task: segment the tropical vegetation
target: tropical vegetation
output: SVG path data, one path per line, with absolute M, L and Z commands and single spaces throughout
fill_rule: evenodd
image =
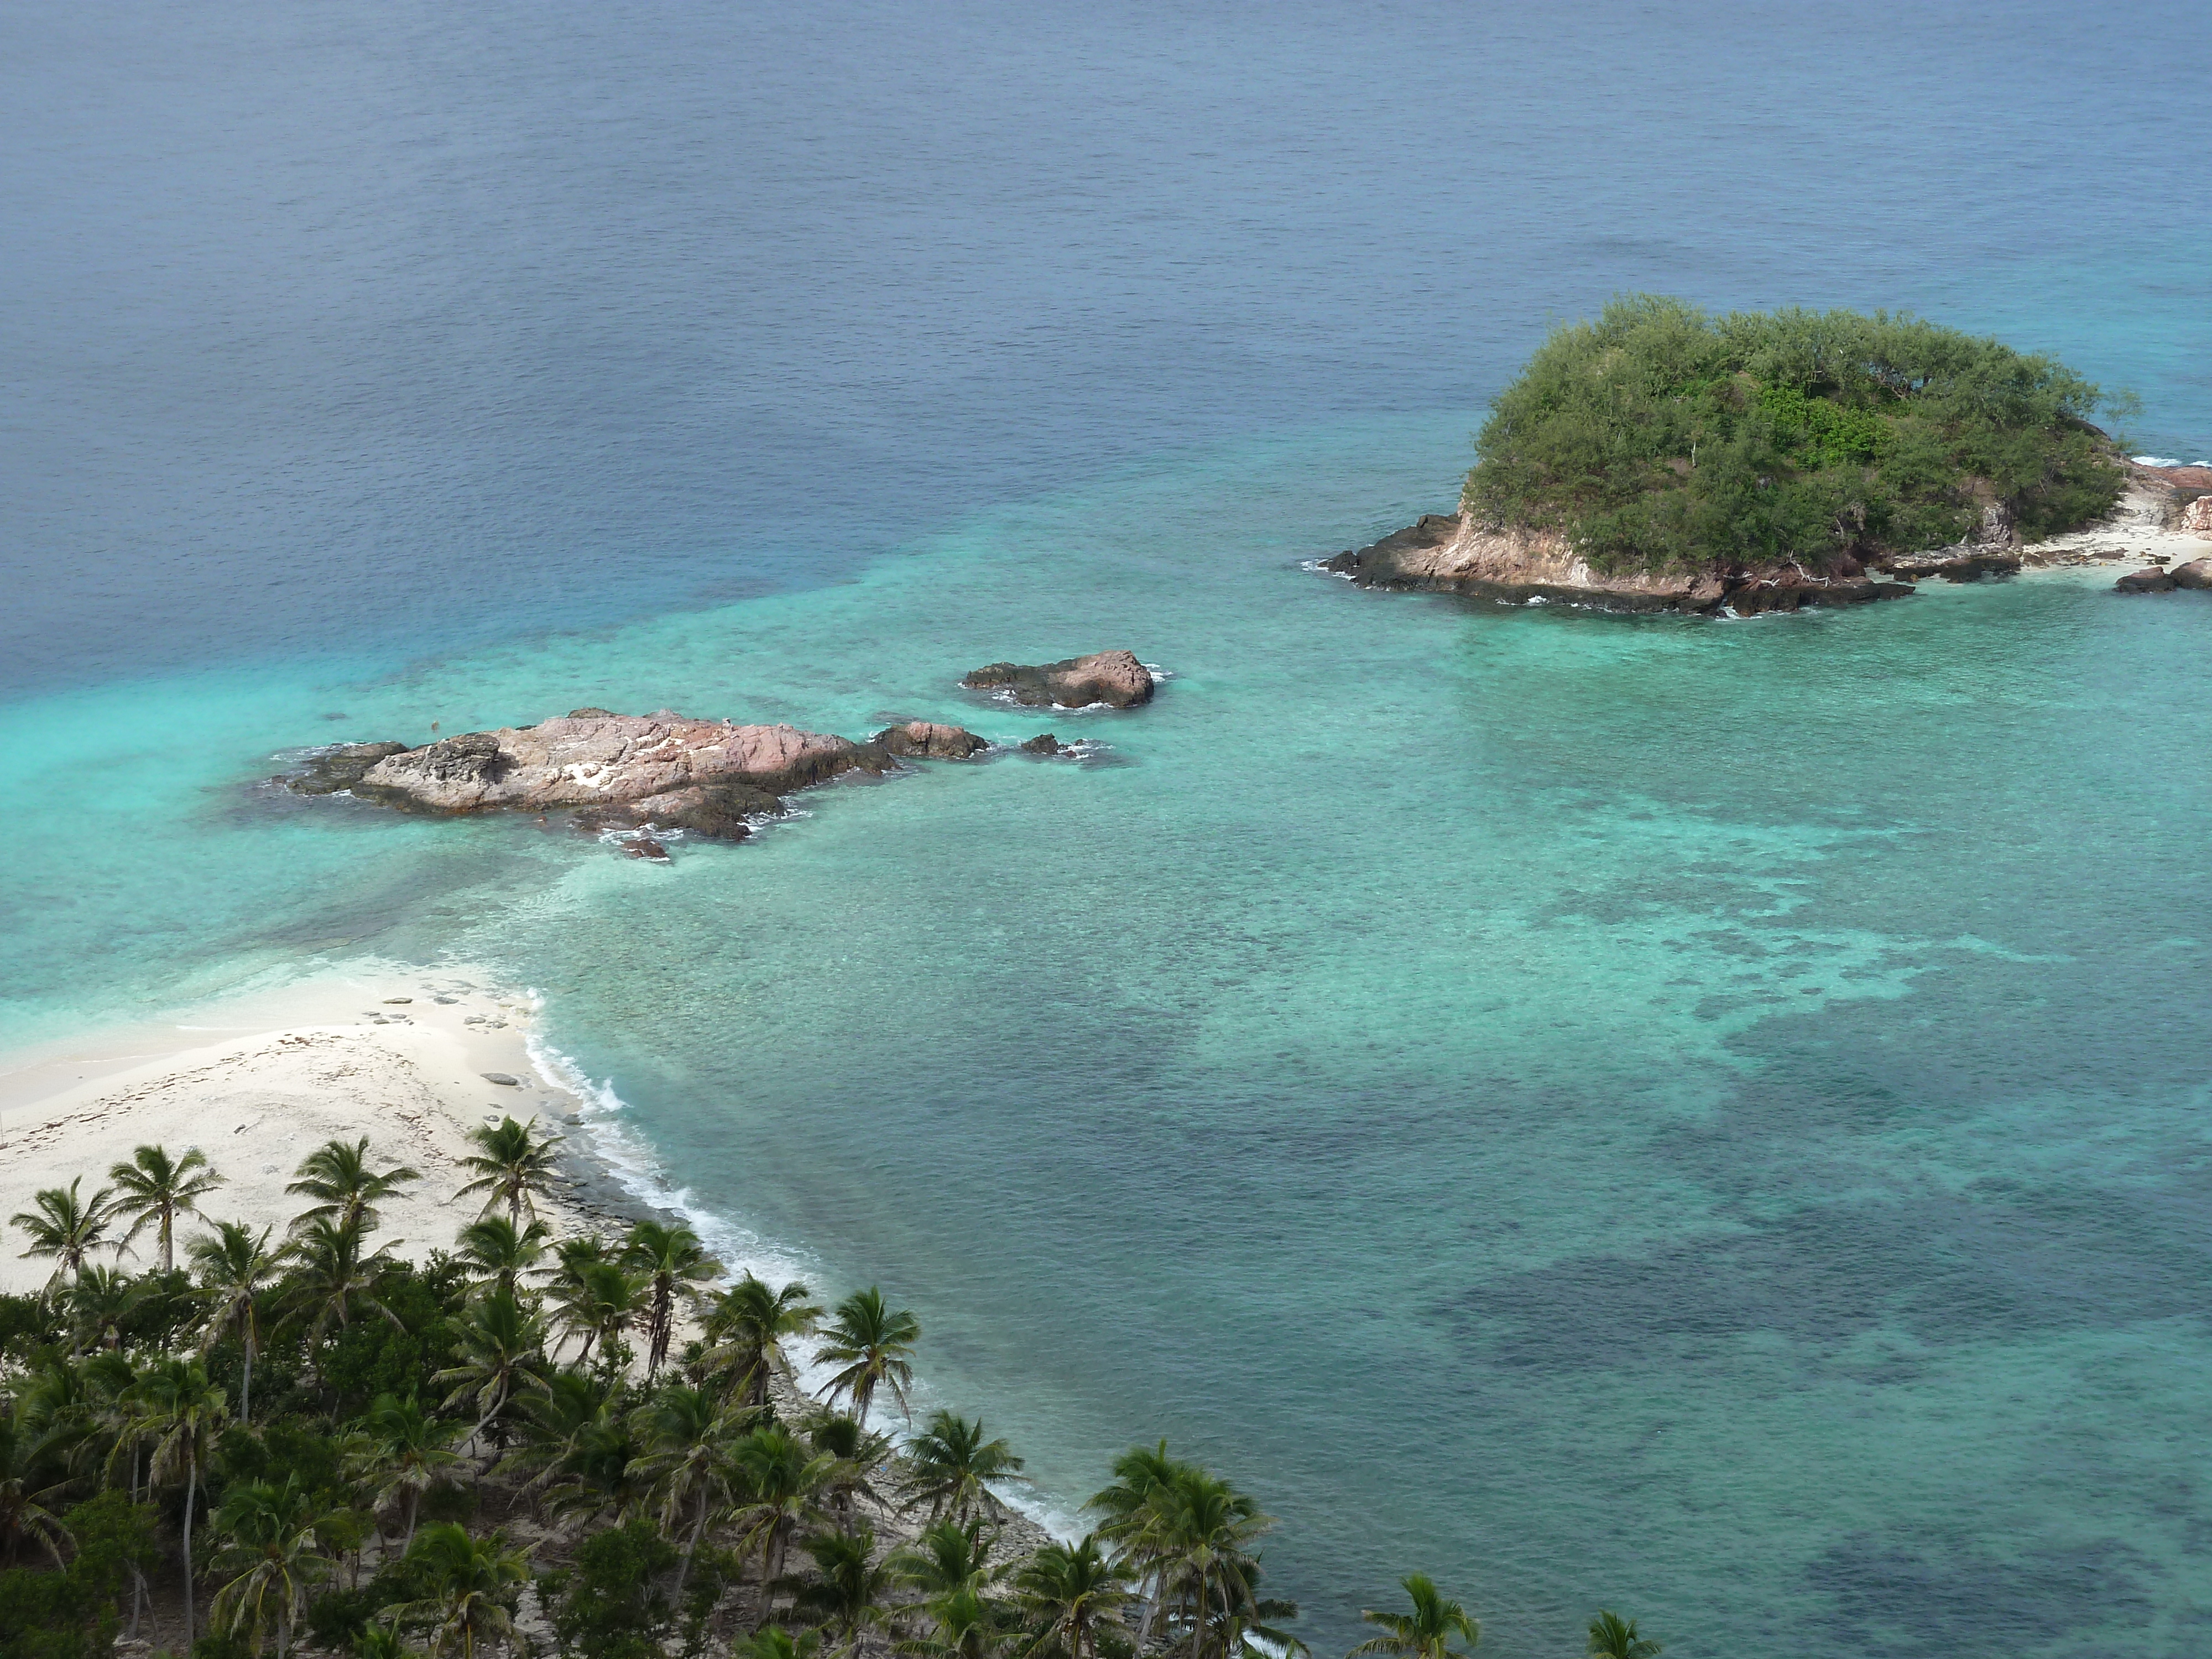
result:
M 1678 299 L 1639 295 L 1614 301 L 1595 320 L 1559 326 L 1492 405 L 1462 501 L 1479 523 L 1557 531 L 1609 572 L 1770 565 L 1793 560 L 1820 572 L 1957 543 L 1992 520 L 2031 538 L 2072 529 L 2102 516 L 2118 499 L 2124 476 L 2112 443 L 2089 420 L 2099 410 L 2131 407 L 2057 361 L 1903 314 L 1791 310 L 1711 315 Z
M 1297 1607 L 1264 1583 L 1261 1545 L 1275 1524 L 1253 1496 L 1158 1442 L 1118 1458 L 1079 1539 L 1053 1539 L 1010 1506 L 1024 1461 L 981 1419 L 937 1408 L 912 1424 L 920 1321 L 871 1285 L 823 1308 L 805 1285 L 727 1276 L 688 1227 L 643 1219 L 621 1235 L 552 1236 L 553 1139 L 511 1121 L 478 1132 L 453 1248 L 412 1263 L 379 1240 L 380 1208 L 422 1179 L 360 1139 L 313 1150 L 289 1188 L 307 1203 L 283 1234 L 203 1214 L 222 1188 L 204 1155 L 143 1146 L 88 1195 L 81 1182 L 38 1194 L 11 1220 L 52 1276 L 38 1294 L 0 1297 L 0 1653 L 20 1659 L 102 1659 L 127 1637 L 143 1651 L 198 1659 L 502 1659 L 527 1653 L 618 1659 L 1296 1659 Z M 1425 1575 L 1403 1579 L 1412 1611 L 1368 1613 L 1381 1633 L 1357 1653 L 1468 1659 L 1480 1627 Z M 1608 1611 L 1591 1625 L 1589 1652 L 1648 1659 L 1658 1646 Z

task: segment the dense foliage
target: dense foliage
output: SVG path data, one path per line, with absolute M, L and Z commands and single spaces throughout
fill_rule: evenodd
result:
M 230 1221 L 185 1234 L 222 1183 L 204 1159 L 143 1146 L 99 1189 L 48 1189 L 10 1219 L 54 1273 L 41 1295 L 0 1297 L 0 1651 L 11 1659 L 106 1659 L 122 1634 L 195 1659 L 316 1654 L 368 1659 L 557 1653 L 581 1659 L 1299 1659 L 1296 1606 L 1263 1589 L 1259 1542 L 1274 1524 L 1249 1494 L 1158 1445 L 1119 1458 L 1082 1540 L 1015 1545 L 1004 1489 L 1022 1480 L 1023 1460 L 979 1421 L 938 1410 L 917 1428 L 908 1414 L 920 1322 L 870 1287 L 824 1310 L 801 1285 L 725 1279 L 689 1229 L 647 1219 L 620 1238 L 553 1236 L 536 1212 L 554 1178 L 553 1138 L 514 1121 L 478 1131 L 466 1194 L 485 1201 L 447 1252 L 413 1265 L 373 1244 L 379 1203 L 421 1177 L 378 1163 L 366 1139 L 319 1147 L 289 1189 L 311 1201 L 282 1240 Z M 1419 1573 L 1403 1580 L 1413 1610 L 1366 1614 L 1382 1632 L 1358 1651 L 1402 1659 L 1462 1659 L 1480 1626 Z M 1658 1647 L 1608 1613 L 1590 1626 L 1589 1653 L 1647 1659 Z M 135 1275 L 113 1264 L 143 1237 L 156 1264 Z M 828 1373 L 817 1401 L 799 1385 L 802 1357 Z
M 2113 399 L 2063 364 L 1907 316 L 1797 310 L 1711 316 L 1679 301 L 1645 295 L 1613 301 L 1596 320 L 1558 328 L 1493 404 L 1462 501 L 1480 522 L 1562 531 L 1603 569 L 1680 569 L 1798 562 L 1820 570 L 1959 543 L 1994 508 L 2029 538 L 2070 530 L 2102 514 L 2118 499 L 2123 471 L 2088 416 Z

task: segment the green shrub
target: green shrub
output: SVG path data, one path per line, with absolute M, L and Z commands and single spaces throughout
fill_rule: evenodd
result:
M 120 1604 L 134 1562 L 143 1573 L 157 1565 L 151 1511 L 118 1492 L 110 1492 L 68 1509 L 62 1517 L 76 1543 L 73 1554 L 62 1572 L 21 1567 L 0 1572 L 0 1652 L 13 1659 L 102 1659 L 111 1652 L 120 1620 Z
M 581 1546 L 570 1569 L 545 1576 L 540 1589 L 562 1653 L 585 1659 L 662 1659 L 661 1641 L 673 1626 L 673 1611 L 663 1581 L 676 1567 L 679 1553 L 648 1518 L 635 1516 L 619 1526 L 593 1534 Z
M 2063 364 L 1904 315 L 1793 310 L 1712 317 L 1680 301 L 1646 295 L 1615 301 L 1595 321 L 1557 329 L 1492 405 L 1462 501 L 1481 521 L 1561 530 L 1604 568 L 1682 568 L 1797 560 L 1813 568 L 1956 542 L 1973 529 L 1991 501 L 2008 505 L 2024 536 L 2053 534 L 2100 517 L 2118 498 L 2124 474 L 2087 416 L 2112 399 Z

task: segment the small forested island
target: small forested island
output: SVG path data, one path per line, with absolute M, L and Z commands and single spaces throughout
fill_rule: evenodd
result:
M 2018 568 L 2021 544 L 2092 525 L 2112 511 L 2128 480 L 2128 465 L 2089 416 L 2118 400 L 2061 362 L 1905 315 L 1796 309 L 1712 316 L 1680 300 L 1641 295 L 1613 301 L 1596 320 L 1559 327 L 1495 401 L 1455 515 L 1437 515 L 1325 565 L 1365 585 L 1440 587 L 1516 602 L 1554 599 L 1633 610 L 1761 611 L 1905 596 L 1915 575 L 1977 576 Z

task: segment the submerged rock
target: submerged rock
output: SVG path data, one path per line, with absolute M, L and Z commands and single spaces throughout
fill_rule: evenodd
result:
M 890 726 L 876 733 L 872 742 L 896 758 L 965 759 L 990 747 L 987 741 L 963 728 L 953 726 L 913 720 Z
M 1153 696 L 1156 681 L 1148 669 L 1128 650 L 1112 650 L 1034 666 L 1005 662 L 989 664 L 964 676 L 962 684 L 971 690 L 1007 690 L 1014 702 L 1027 706 L 1081 708 L 1102 703 L 1119 709 L 1141 705 Z
M 1559 532 L 1484 526 L 1462 515 L 1431 515 L 1375 543 L 1322 561 L 1320 568 L 1350 577 L 1362 586 L 1445 591 L 1511 604 L 1563 602 L 1613 611 L 1752 614 L 1910 597 L 1915 590 L 1905 583 L 1870 579 L 1856 560 L 1842 557 L 1830 571 L 1814 571 L 1798 563 L 1692 572 L 1605 571 L 1597 568 Z
M 622 849 L 625 855 L 631 858 L 664 863 L 671 861 L 670 854 L 663 843 L 649 836 L 641 835 L 622 843 Z
M 287 787 L 297 793 L 312 795 L 330 794 L 353 788 L 373 767 L 391 756 L 404 752 L 407 745 L 394 741 L 335 745 L 312 754 L 303 762 L 302 769 L 283 779 Z
M 2115 584 L 2115 592 L 2124 593 L 2160 592 L 2172 591 L 2179 585 L 2174 577 L 2163 569 L 2153 566 L 2119 577 Z

